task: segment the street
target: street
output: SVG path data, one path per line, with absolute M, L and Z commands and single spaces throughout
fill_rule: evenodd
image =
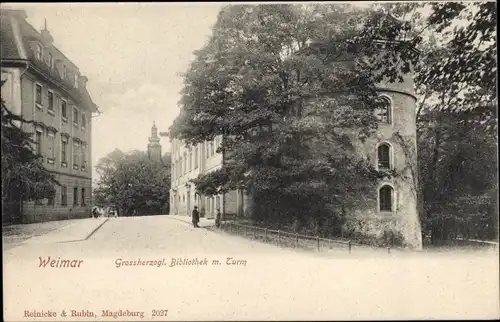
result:
M 182 320 L 343 319 L 414 319 L 493 318 L 498 315 L 498 253 L 492 252 L 451 254 L 433 253 L 368 254 L 354 252 L 350 255 L 345 252 L 331 253 L 298 252 L 199 228 L 195 229 L 189 223 L 166 216 L 111 218 L 86 240 L 63 242 L 28 242 L 4 251 L 4 319 L 8 321 L 41 320 Z M 26 317 L 34 311 L 55 312 L 57 317 L 46 318 Z M 170 268 L 173 257 L 180 264 Z M 59 316 L 64 309 L 67 316 Z M 51 266 L 52 259 L 58 262 Z

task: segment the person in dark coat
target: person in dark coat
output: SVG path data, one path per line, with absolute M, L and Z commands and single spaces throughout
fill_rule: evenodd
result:
M 98 209 L 97 211 L 97 207 L 94 207 L 93 211 L 92 212 L 92 217 L 94 218 L 98 218 L 99 214 Z
M 197 209 L 197 206 L 195 206 L 192 212 L 192 222 L 194 227 L 199 227 L 198 224 L 198 223 L 200 219 L 200 215 Z
M 220 227 L 221 217 L 220 209 L 217 209 L 216 217 L 215 220 L 215 224 L 218 229 Z

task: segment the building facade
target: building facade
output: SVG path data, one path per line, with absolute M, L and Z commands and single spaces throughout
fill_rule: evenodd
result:
M 216 151 L 222 142 L 222 136 L 217 136 L 213 140 L 207 141 L 187 147 L 183 141 L 176 139 L 171 140 L 171 169 L 170 214 L 190 216 L 194 206 L 197 206 L 202 216 L 212 220 L 219 209 L 223 218 L 239 215 L 243 215 L 245 202 L 248 198 L 244 195 L 242 191 L 232 191 L 228 193 L 212 196 L 206 196 L 198 194 L 195 190 L 195 185 L 189 181 L 196 178 L 201 174 L 207 174 L 211 172 L 222 168 L 224 161 L 224 154 Z
M 46 25 L 39 33 L 26 20 L 26 13 L 21 10 L 1 9 L 1 79 L 7 81 L 2 88 L 2 96 L 8 108 L 34 124 L 20 124 L 23 131 L 33 133 L 35 152 L 42 156 L 46 168 L 55 175 L 61 186 L 56 186 L 56 198 L 23 203 L 20 212 L 20 221 L 27 223 L 61 219 L 78 218 L 90 216 L 91 208 L 91 181 L 92 113 L 97 112 L 97 106 L 92 100 L 86 88 L 87 78 L 81 74 L 77 66 L 56 47 Z

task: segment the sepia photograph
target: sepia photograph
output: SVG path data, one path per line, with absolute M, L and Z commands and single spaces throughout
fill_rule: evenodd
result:
M 3 310 L 4 321 L 246 321 L 495 320 L 500 318 L 497 54 L 497 3 L 492 1 L 359 1 L 269 2 L 175 2 L 1 3 L 0 8 Z

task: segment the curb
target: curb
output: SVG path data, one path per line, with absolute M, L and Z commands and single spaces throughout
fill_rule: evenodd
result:
M 76 242 L 83 241 L 87 240 L 109 220 L 109 218 L 105 218 L 107 219 L 105 220 L 94 229 L 84 238 L 82 239 L 72 240 L 60 241 L 56 243 L 63 243 Z
M 88 239 L 104 225 L 109 219 L 109 218 L 109 217 L 105 219 L 107 220 L 105 220 L 99 225 L 84 239 L 82 240 L 86 240 Z

